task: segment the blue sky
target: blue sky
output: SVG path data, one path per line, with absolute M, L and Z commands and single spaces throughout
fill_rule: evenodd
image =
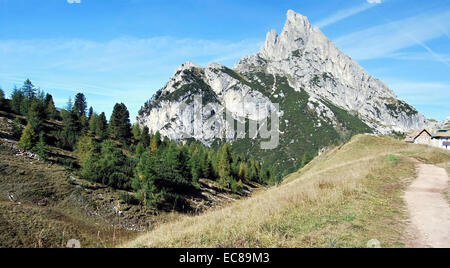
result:
M 0 0 L 0 86 L 8 95 L 15 85 L 20 86 L 26 78 L 30 78 L 37 86 L 53 95 L 57 105 L 63 108 L 69 96 L 84 92 L 88 101 L 98 112 L 105 111 L 109 115 L 115 102 L 124 102 L 130 110 L 133 122 L 140 106 L 165 84 L 177 67 L 186 61 L 193 61 L 201 65 L 216 62 L 232 67 L 242 56 L 257 53 L 263 43 L 267 32 L 275 28 L 279 33 L 284 25 L 287 10 L 292 9 L 306 16 L 345 52 L 356 60 L 371 74 L 387 83 L 401 98 L 413 105 L 426 116 L 441 120 L 450 115 L 450 2 L 446 0 L 425 1 L 421 0 L 296 0 L 171 0 Z

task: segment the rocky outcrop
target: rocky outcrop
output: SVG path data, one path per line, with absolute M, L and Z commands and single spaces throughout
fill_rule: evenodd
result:
M 256 71 L 261 71 L 276 75 L 289 77 L 289 82 L 292 87 L 297 90 L 303 89 L 313 96 L 326 99 L 348 111 L 356 113 L 367 124 L 381 133 L 386 133 L 393 130 L 405 132 L 414 129 L 425 127 L 429 124 L 428 120 L 409 105 L 402 101 L 398 100 L 394 92 L 388 88 L 386 84 L 368 74 L 359 64 L 339 50 L 330 40 L 326 38 L 320 30 L 309 23 L 307 18 L 290 10 L 287 15 L 287 21 L 280 36 L 273 30 L 267 34 L 266 42 L 260 52 L 254 55 L 243 58 L 234 68 L 245 76 Z

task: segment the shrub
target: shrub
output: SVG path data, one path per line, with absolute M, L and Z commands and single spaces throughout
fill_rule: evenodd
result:
M 24 129 L 21 123 L 19 118 L 16 118 L 13 122 L 12 133 L 13 137 L 17 139 L 20 139 L 22 135 Z
M 77 165 L 78 166 L 76 161 L 72 159 L 68 158 L 62 160 L 64 168 L 69 171 L 73 171 L 77 169 Z
M 127 193 L 121 193 L 119 196 L 120 200 L 121 200 L 127 204 L 130 205 L 139 205 L 141 204 L 138 198 L 137 199 L 134 195 Z

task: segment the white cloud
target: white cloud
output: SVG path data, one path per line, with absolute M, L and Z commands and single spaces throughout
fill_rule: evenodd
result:
M 81 2 L 81 0 L 68 0 L 66 1 L 70 4 L 80 4 Z
M 367 0 L 367 3 L 357 6 L 352 7 L 345 9 L 340 10 L 336 12 L 328 17 L 321 20 L 313 24 L 320 28 L 324 28 L 328 26 L 355 15 L 363 12 L 374 7 L 378 4 L 382 4 L 382 0 Z
M 89 96 L 90 104 L 100 111 L 109 112 L 112 107 L 111 103 L 125 101 L 132 115 L 136 114 L 138 109 L 159 89 L 166 83 L 175 70 L 183 63 L 189 60 L 204 66 L 213 61 L 232 67 L 241 57 L 257 52 L 263 44 L 263 40 L 245 40 L 239 41 L 180 39 L 172 37 L 138 38 L 126 37 L 103 42 L 75 39 L 8 40 L 0 41 L 0 79 L 4 88 L 11 88 L 15 84 L 20 85 L 28 77 L 37 85 L 61 98 L 65 98 L 80 90 Z
M 450 10 L 444 11 L 432 14 L 424 14 L 377 26 L 371 28 L 346 35 L 334 40 L 337 45 L 345 52 L 352 57 L 358 60 L 364 60 L 388 57 L 403 49 L 415 46 L 420 46 L 430 53 L 431 57 L 441 60 L 446 60 L 425 44 L 428 41 L 444 36 L 446 31 L 450 30 Z M 435 25 L 440 25 L 440 27 L 435 27 Z

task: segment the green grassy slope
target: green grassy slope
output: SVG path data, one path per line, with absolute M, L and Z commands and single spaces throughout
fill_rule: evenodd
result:
M 384 136 L 358 135 L 345 145 L 337 147 L 331 151 L 317 158 L 303 169 L 288 176 L 284 184 L 262 192 L 248 199 L 236 202 L 230 206 L 195 217 L 185 217 L 176 222 L 162 226 L 122 246 L 129 247 L 365 247 L 369 240 L 378 239 L 383 247 L 404 247 L 404 220 L 406 216 L 402 196 L 404 190 L 415 175 L 415 167 L 408 157 L 416 157 L 428 163 L 437 164 L 450 162 L 450 152 L 430 147 L 408 144 Z

